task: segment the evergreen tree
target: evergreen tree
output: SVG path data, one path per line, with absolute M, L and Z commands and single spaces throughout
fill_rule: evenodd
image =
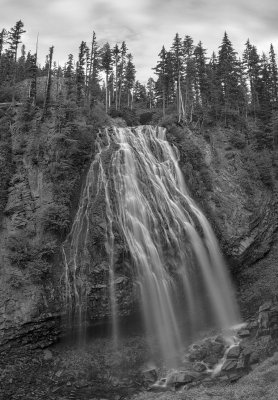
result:
M 125 73 L 125 87 L 127 94 L 127 106 L 131 108 L 132 110 L 132 90 L 135 82 L 135 78 L 136 72 L 135 67 L 133 61 L 133 57 L 130 52 L 128 55 L 127 53 L 127 61 Z
M 203 121 L 208 112 L 209 88 L 208 78 L 208 74 L 206 62 L 206 51 L 203 47 L 202 42 L 199 42 L 197 46 L 196 46 L 194 50 L 195 70 L 195 93 L 198 110 L 201 114 L 201 121 Z
M 121 100 L 123 83 L 125 71 L 126 63 L 127 47 L 125 41 L 123 41 L 121 45 L 120 52 L 119 74 L 119 110 L 121 106 Z
M 104 70 L 106 78 L 106 102 L 105 100 L 106 108 L 106 112 L 108 112 L 108 100 L 109 102 L 108 95 L 108 80 L 110 73 L 112 69 L 112 54 L 111 50 L 110 45 L 111 44 L 107 43 L 103 46 L 102 51 L 102 55 L 101 59 L 102 69 Z
M 171 47 L 171 51 L 173 55 L 173 64 L 176 83 L 177 87 L 176 91 L 177 107 L 178 116 L 179 122 L 185 113 L 184 108 L 181 89 L 181 84 L 183 69 L 183 62 L 182 64 L 183 56 L 183 50 L 182 41 L 178 33 L 176 33 Z
M 13 55 L 14 60 L 16 63 L 17 59 L 18 46 L 21 42 L 21 38 L 22 34 L 26 32 L 23 28 L 24 26 L 23 22 L 20 20 L 16 22 L 15 26 L 11 28 L 11 29 L 8 33 L 8 42 L 10 46 L 10 49 Z
M 70 98 L 72 94 L 73 90 L 74 82 L 74 66 L 73 55 L 71 54 L 68 55 L 68 60 L 66 64 L 64 75 L 65 79 L 65 83 L 67 88 L 67 97 Z
M 12 88 L 13 86 L 12 93 L 12 101 L 14 104 L 15 100 L 15 85 L 17 77 L 17 58 L 18 46 L 20 42 L 21 44 L 21 38 L 22 34 L 26 32 L 23 28 L 24 26 L 23 22 L 20 20 L 16 22 L 15 26 L 11 28 L 11 29 L 8 33 L 8 43 L 10 46 L 9 50 L 13 60 L 13 77 Z
M 25 71 L 25 77 L 30 79 L 29 93 L 28 96 L 31 105 L 35 106 L 36 102 L 37 88 L 37 69 L 38 71 L 37 64 L 37 54 L 32 55 L 29 51 L 26 58 Z
M 218 60 L 214 51 L 207 67 L 208 75 L 208 95 L 209 99 L 208 102 L 211 116 L 213 121 L 217 121 L 220 118 L 221 108 L 222 89 L 221 82 L 219 78 L 218 69 Z
M 96 34 L 93 30 L 93 33 L 91 47 L 90 65 L 89 74 L 89 84 L 88 101 L 91 107 L 95 103 L 97 95 L 99 92 L 99 83 L 98 85 L 99 80 L 98 79 L 100 63 L 99 60 L 99 47 L 97 43 Z
M 167 53 L 164 46 L 163 46 L 161 51 L 158 56 L 160 57 L 160 59 L 154 69 L 155 73 L 158 77 L 158 79 L 156 85 L 156 89 L 158 101 L 162 98 L 162 104 L 163 116 L 165 117 L 166 92 L 167 88 L 166 89 L 167 81 Z
M 196 80 L 197 84 L 196 87 L 196 91 L 200 100 L 201 105 L 205 108 L 208 96 L 208 81 L 206 63 L 206 51 L 203 47 L 202 42 L 199 42 L 197 46 L 195 47 L 194 54 L 196 69 Z
M 46 115 L 47 115 L 50 103 L 51 92 L 52 80 L 52 64 L 53 56 L 54 46 L 51 46 L 49 49 L 48 68 L 48 72 L 46 88 L 46 92 L 44 104 L 43 108 L 42 121 Z
M 251 45 L 249 39 L 248 39 L 246 43 L 246 47 L 243 53 L 243 67 L 249 84 L 250 90 L 250 104 L 251 110 L 255 118 L 259 110 L 259 96 L 258 92 L 259 88 L 260 70 L 260 58 L 258 54 L 255 46 Z
M 148 106 L 151 110 L 154 107 L 155 103 L 155 92 L 154 94 L 155 86 L 155 82 L 153 78 L 151 77 L 150 77 L 147 82 L 146 88 L 147 96 L 147 100 Z
M 76 70 L 76 75 L 77 95 L 77 102 L 80 106 L 84 97 L 85 76 L 85 69 L 87 57 L 87 47 L 86 42 L 82 41 L 79 48 L 79 52 L 77 65 Z
M 134 92 L 133 97 L 134 103 L 142 104 L 142 105 L 147 103 L 147 96 L 146 87 L 137 80 L 134 85 Z
M 118 76 L 119 72 L 118 71 L 119 67 L 120 55 L 120 50 L 117 43 L 113 49 L 113 59 L 115 67 L 115 105 L 116 111 L 118 108 Z
M 271 116 L 272 110 L 272 83 L 270 67 L 269 61 L 264 52 L 261 58 L 261 66 L 260 77 L 258 87 L 258 95 L 260 107 L 260 112 L 259 116 L 263 121 L 267 122 Z
M 272 43 L 270 46 L 269 59 L 270 74 L 271 84 L 271 101 L 273 109 L 277 109 L 278 107 L 278 73 L 277 68 L 276 57 Z
M 223 111 L 225 119 L 225 122 L 227 122 L 227 114 L 231 112 L 235 112 L 239 113 L 238 98 L 239 90 L 238 92 L 239 84 L 239 64 L 237 59 L 235 50 L 234 50 L 231 42 L 226 32 L 225 31 L 222 43 L 219 49 L 218 62 L 218 73 L 219 79 L 221 83 L 222 89 L 222 97 Z
M 0 60 L 2 55 L 2 54 L 4 47 L 4 46 L 6 42 L 7 35 L 7 31 L 5 29 L 1 29 L 3 30 L 0 33 Z
M 185 109 L 185 113 L 186 117 L 190 122 L 192 121 L 193 113 L 195 98 L 196 94 L 198 98 L 198 93 L 196 93 L 196 72 L 195 58 L 193 57 L 194 53 L 194 44 L 193 40 L 190 36 L 186 35 L 183 42 L 183 60 L 185 71 L 185 81 L 183 86 Z

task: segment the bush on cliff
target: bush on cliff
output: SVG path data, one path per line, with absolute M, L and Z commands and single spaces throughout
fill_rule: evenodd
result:
M 63 235 L 67 233 L 70 225 L 69 208 L 64 205 L 56 204 L 52 204 L 45 209 L 41 219 L 44 230 Z

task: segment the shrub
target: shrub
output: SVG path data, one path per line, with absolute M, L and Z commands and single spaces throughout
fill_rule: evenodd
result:
M 261 153 L 263 154 L 258 154 L 256 161 L 257 168 L 259 172 L 261 180 L 265 186 L 269 187 L 273 187 L 272 172 L 272 167 L 271 158 L 270 158 L 268 153 L 266 152 Z
M 230 142 L 233 147 L 239 149 L 243 149 L 246 145 L 246 141 L 244 135 L 237 130 L 235 131 L 233 131 L 230 137 Z
M 7 242 L 7 246 L 10 251 L 9 254 L 9 258 L 12 264 L 15 265 L 20 268 L 26 268 L 26 267 L 28 263 L 32 258 L 32 250 L 30 245 L 29 240 L 25 233 L 24 233 L 20 231 L 16 233 L 15 233 L 8 238 Z
M 152 122 L 152 118 L 154 113 L 152 112 L 147 112 L 140 114 L 139 119 L 139 123 L 142 125 L 150 124 Z
M 95 130 L 97 131 L 103 127 L 111 125 L 111 121 L 108 115 L 106 114 L 104 106 L 101 104 L 96 104 L 89 113 L 88 118 L 88 122 L 92 124 L 93 125 Z
M 62 235 L 66 233 L 67 232 L 70 225 L 69 209 L 65 205 L 55 204 L 51 204 L 45 209 L 43 214 L 42 217 L 42 224 L 45 231 L 49 231 L 55 233 L 62 234 Z
M 114 118 L 120 117 L 120 118 L 124 119 L 128 127 L 129 126 L 135 126 L 139 125 L 139 118 L 135 110 L 130 110 L 132 109 L 126 107 L 120 110 L 111 109 L 110 112 L 110 116 Z

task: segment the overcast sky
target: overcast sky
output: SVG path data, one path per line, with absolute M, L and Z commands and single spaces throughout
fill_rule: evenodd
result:
M 0 13 L 0 29 L 4 28 L 9 29 L 20 19 L 24 22 L 26 31 L 23 40 L 28 50 L 34 51 L 37 33 L 39 32 L 39 61 L 44 60 L 50 46 L 54 44 L 54 59 L 61 64 L 65 62 L 69 53 L 73 53 L 77 59 L 78 48 L 82 40 L 90 42 L 92 31 L 96 32 L 98 41 L 102 44 L 107 41 L 112 45 L 126 41 L 129 51 L 133 54 L 137 72 L 137 78 L 144 83 L 152 73 L 151 68 L 155 66 L 158 54 L 163 44 L 169 49 L 174 36 L 178 32 L 181 36 L 190 35 L 196 44 L 201 40 L 210 57 L 213 50 L 217 51 L 226 30 L 236 50 L 241 53 L 247 38 L 261 51 L 268 53 L 270 44 L 273 43 L 276 54 L 278 53 L 278 0 L 43 0 L 1 0 Z

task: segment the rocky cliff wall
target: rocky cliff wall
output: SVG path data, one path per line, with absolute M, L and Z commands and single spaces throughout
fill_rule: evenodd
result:
M 23 132 L 20 124 L 13 123 L 9 128 L 12 150 L 11 178 L 6 191 L 5 206 L 1 216 L 0 244 L 1 248 L 0 269 L 1 288 L 0 299 L 0 341 L 6 348 L 14 344 L 30 343 L 45 346 L 56 339 L 59 334 L 64 310 L 63 264 L 61 246 L 71 228 L 85 177 L 94 154 L 94 128 L 81 120 L 58 129 L 54 121 L 47 121 L 42 125 L 35 121 Z M 252 265 L 270 250 L 277 227 L 276 199 L 273 186 L 268 188 L 261 180 L 251 150 L 247 147 L 235 150 L 231 145 L 232 130 L 215 129 L 208 132 L 206 138 L 182 128 L 169 129 L 168 140 L 179 149 L 181 166 L 188 186 L 192 195 L 209 218 L 217 233 L 223 250 L 233 268 L 234 275 L 241 284 L 242 293 L 246 293 L 244 288 L 242 271 L 252 271 Z M 110 315 L 107 304 L 107 262 L 97 257 L 92 270 L 90 300 L 95 314 L 91 317 L 97 319 Z M 100 210 L 92 222 L 92 237 L 100 238 L 103 228 L 103 214 Z M 125 287 L 130 291 L 130 277 L 124 273 L 128 280 L 122 279 L 117 283 L 123 287 L 122 299 L 130 303 Z M 96 240 L 95 245 L 101 255 L 103 244 Z M 119 244 L 118 249 L 120 262 L 124 247 Z M 122 272 L 129 266 L 122 264 Z
M 169 128 L 168 140 L 176 145 L 180 152 L 180 164 L 191 193 L 209 219 L 217 235 L 223 252 L 233 275 L 238 292 L 239 301 L 245 314 L 252 314 L 263 300 L 268 300 L 275 297 L 277 286 L 275 259 L 274 255 L 277 241 L 276 233 L 278 225 L 277 171 L 275 177 L 275 164 L 272 151 L 268 150 L 258 151 L 253 144 L 249 144 L 243 133 L 231 128 L 214 128 L 206 131 L 205 135 L 195 134 L 186 129 Z M 263 262 L 264 273 L 259 269 Z M 243 141 L 238 145 L 239 138 Z

